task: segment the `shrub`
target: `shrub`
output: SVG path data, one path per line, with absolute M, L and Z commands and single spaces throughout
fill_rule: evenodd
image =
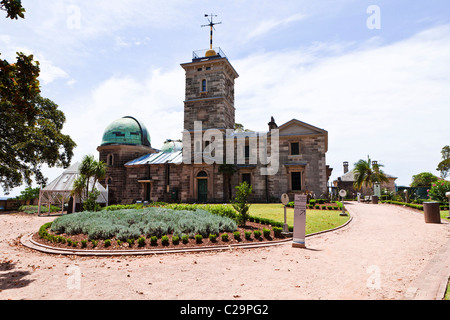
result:
M 450 182 L 448 181 L 441 180 L 434 183 L 433 183 L 431 188 L 429 189 L 428 194 L 432 200 L 442 202 L 447 202 L 448 198 L 446 197 L 446 193 L 450 191 Z
M 199 210 L 197 205 L 195 211 L 189 210 L 180 211 L 164 208 L 159 208 L 153 207 L 140 210 L 121 210 L 109 211 L 77 213 L 57 218 L 51 227 L 52 231 L 58 233 L 65 233 L 69 235 L 82 234 L 87 234 L 90 239 L 109 239 L 114 238 L 124 241 L 132 238 L 137 239 L 143 235 L 147 237 L 156 236 L 159 238 L 167 234 L 174 234 L 179 236 L 182 234 L 202 234 L 204 238 L 213 233 L 230 232 L 237 230 L 237 225 L 235 221 L 227 217 L 212 214 L 204 210 Z M 234 210 L 229 206 L 222 206 L 224 211 L 229 210 Z
M 118 246 L 121 246 L 122 242 L 121 240 L 117 239 L 116 241 Z
M 146 244 L 145 240 L 146 241 L 145 237 L 140 237 L 138 240 L 138 246 L 140 247 L 144 247 Z
M 82 248 L 86 248 L 87 246 L 87 240 L 82 240 L 81 243 Z M 106 242 L 105 245 L 106 247 Z
M 201 234 L 197 234 L 196 236 L 195 234 L 195 239 L 197 244 L 201 244 L 203 240 L 203 236 Z
M 209 238 L 211 242 L 216 242 L 217 236 L 217 234 L 211 234 L 210 233 Z
M 180 240 L 181 239 L 177 236 L 173 236 L 172 238 L 172 242 L 174 245 L 178 245 Z
M 104 242 L 104 246 L 106 247 L 110 247 L 111 245 L 111 240 L 110 239 L 106 239 Z
M 320 206 L 319 205 L 315 205 L 315 209 L 320 209 Z
M 323 210 L 326 210 L 327 208 L 327 206 L 321 206 L 322 211 Z
M 189 236 L 187 234 L 183 234 L 181 239 L 182 239 L 183 244 L 187 244 L 189 241 Z
M 309 204 L 315 206 L 316 202 L 316 200 L 315 199 L 311 199 L 309 202 Z
M 226 233 L 225 233 L 221 235 L 222 241 L 227 242 L 229 239 L 229 235 Z
M 327 208 L 328 210 L 332 210 L 335 208 L 332 206 L 328 206 Z
M 261 238 L 261 234 L 262 234 L 260 230 L 256 230 L 253 232 L 255 239 L 259 239 Z
M 274 236 L 278 238 L 282 237 L 282 234 L 283 228 L 279 227 L 273 227 L 272 229 L 274 233 Z
M 97 247 L 98 243 L 98 240 L 96 240 L 92 239 L 91 242 L 94 248 Z
M 164 235 L 161 239 L 161 244 L 164 246 L 168 246 L 169 244 L 169 237 L 166 235 Z
M 270 230 L 265 228 L 263 228 L 263 234 L 265 238 L 270 238 Z
M 309 209 L 314 209 L 314 205 L 311 204 L 307 207 L 309 207 Z
M 100 211 L 101 209 L 101 207 L 99 203 L 97 203 L 97 200 L 101 192 L 96 189 L 92 190 L 94 191 L 88 193 L 88 196 L 86 200 L 84 200 L 83 205 L 83 210 L 93 212 Z
M 18 211 L 23 212 L 29 214 L 34 214 L 38 213 L 38 210 L 39 206 L 35 205 L 23 205 L 18 208 Z M 50 208 L 50 212 L 52 213 L 61 211 L 61 209 L 62 208 L 51 205 Z M 49 212 L 48 211 L 48 207 L 46 206 L 41 206 L 41 213 Z
M 246 240 L 250 240 L 251 238 L 252 232 L 246 231 L 245 233 L 244 231 L 245 238 Z
M 135 241 L 135 239 L 133 238 L 129 238 L 131 239 L 127 239 L 127 244 L 128 242 L 130 248 L 131 247 L 134 245 Z
M 249 215 L 248 213 L 250 206 L 248 199 L 251 194 L 253 189 L 251 185 L 250 185 L 245 181 L 243 182 L 234 188 L 236 188 L 236 195 L 232 203 L 233 207 L 239 214 L 240 222 L 244 225 L 245 225 L 247 220 L 248 220 Z
M 240 232 L 237 231 L 233 233 L 234 238 L 235 240 L 240 241 L 241 239 L 241 237 Z
M 156 236 L 152 236 L 150 239 L 150 242 L 151 246 L 157 246 L 157 244 L 158 238 Z

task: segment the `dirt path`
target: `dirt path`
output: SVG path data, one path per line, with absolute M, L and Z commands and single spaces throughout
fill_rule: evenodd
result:
M 307 238 L 307 249 L 293 249 L 290 244 L 250 250 L 236 250 L 223 252 L 167 255 L 161 256 L 96 258 L 55 256 L 36 252 L 17 244 L 18 236 L 38 230 L 41 225 L 53 219 L 12 215 L 0 215 L 0 299 L 185 299 L 189 300 L 208 299 L 286 299 L 403 299 L 411 284 L 423 270 L 436 253 L 450 242 L 450 224 L 424 224 L 423 214 L 407 209 L 386 205 L 376 205 L 352 203 L 347 206 L 354 218 L 350 226 L 335 232 Z

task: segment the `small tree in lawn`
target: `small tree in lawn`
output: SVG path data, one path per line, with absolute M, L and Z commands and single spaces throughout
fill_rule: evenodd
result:
M 240 219 L 243 226 L 245 226 L 248 219 L 249 214 L 248 214 L 250 206 L 248 199 L 250 195 L 252 192 L 252 186 L 248 184 L 248 183 L 244 181 L 239 185 L 235 187 L 236 189 L 236 195 L 232 203 L 233 208 L 239 213 Z

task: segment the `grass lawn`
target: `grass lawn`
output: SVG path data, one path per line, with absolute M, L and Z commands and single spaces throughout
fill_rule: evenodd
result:
M 340 217 L 341 210 L 312 210 L 308 209 L 306 219 L 306 234 L 314 233 L 334 228 L 342 225 L 348 221 L 349 217 Z M 249 213 L 251 216 L 267 218 L 284 223 L 284 210 L 282 204 L 251 204 Z M 293 222 L 294 208 L 287 208 L 287 222 L 289 226 L 293 226 Z
M 446 218 L 449 217 L 449 211 L 441 211 L 440 214 L 442 219 L 446 219 L 448 221 L 450 220 Z

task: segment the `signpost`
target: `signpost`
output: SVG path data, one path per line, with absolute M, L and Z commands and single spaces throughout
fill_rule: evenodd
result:
M 289 233 L 289 228 L 287 222 L 287 218 L 286 207 L 290 200 L 288 195 L 287 194 L 283 194 L 281 197 L 281 201 L 284 206 L 284 220 L 283 233 Z
M 307 195 L 295 195 L 294 214 L 294 222 L 293 245 L 294 248 L 306 248 L 305 242 L 306 222 L 306 213 Z
M 341 212 L 340 216 L 348 216 L 345 211 L 344 200 L 345 196 L 346 198 L 347 192 L 347 191 L 343 189 L 342 188 L 339 192 L 340 198 L 341 196 L 342 210 L 342 214 Z

